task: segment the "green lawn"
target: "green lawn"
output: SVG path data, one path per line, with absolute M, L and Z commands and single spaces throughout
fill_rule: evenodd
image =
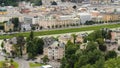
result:
M 29 66 L 30 64 L 30 68 L 39 67 L 43 65 L 44 64 L 35 63 L 31 63 L 30 61 Z
M 54 30 L 46 31 L 34 32 L 34 35 L 37 36 L 47 35 L 58 34 L 67 33 L 76 32 L 87 31 L 94 30 L 98 30 L 102 28 L 115 28 L 120 27 L 120 24 L 110 24 L 108 25 L 109 24 L 105 25 L 92 26 L 79 28 L 73 28 L 60 30 Z M 29 35 L 29 32 L 25 32 L 27 33 L 21 33 L 10 35 L 8 35 L 0 36 L 0 39 L 11 38 L 15 36 L 22 35 L 26 37 Z
M 18 68 L 19 66 L 20 65 L 16 62 L 13 62 L 13 66 L 14 64 L 15 68 Z M 0 68 L 1 68 L 2 64 L 6 61 L 0 61 Z

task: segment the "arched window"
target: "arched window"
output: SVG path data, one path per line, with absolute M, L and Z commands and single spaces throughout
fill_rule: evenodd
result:
M 50 47 L 48 47 L 48 49 L 53 49 Z

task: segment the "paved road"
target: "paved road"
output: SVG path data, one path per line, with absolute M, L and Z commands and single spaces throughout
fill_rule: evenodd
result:
M 19 68 L 31 68 L 29 66 L 29 62 L 23 59 L 14 59 L 14 61 L 18 62 L 19 66 Z
M 60 68 L 60 62 L 52 61 L 51 60 L 48 64 L 55 68 Z
M 0 55 L 0 61 L 2 61 L 6 59 L 4 57 Z
M 15 59 L 13 60 L 19 64 L 19 68 L 31 68 L 29 66 L 29 62 L 23 59 Z M 4 61 L 6 59 L 4 57 L 0 55 L 0 61 Z

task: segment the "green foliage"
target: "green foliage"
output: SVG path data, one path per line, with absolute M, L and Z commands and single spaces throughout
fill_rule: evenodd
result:
M 97 23 L 93 21 L 87 21 L 86 20 L 85 25 L 91 25 Z
M 103 38 L 101 30 L 96 30 L 98 31 L 95 31 L 89 34 L 87 39 L 90 41 L 95 41 L 99 38 Z
M 105 57 L 106 60 L 108 60 L 108 59 L 117 57 L 117 53 L 114 51 L 108 51 Z
M 21 58 L 22 57 L 25 44 L 25 41 L 24 36 L 18 36 L 17 39 L 17 43 L 18 47 L 16 48 L 19 48 L 20 54 Z
M 15 61 L 12 59 L 10 59 L 10 63 L 13 63 Z
M 47 63 L 49 60 L 47 55 L 45 55 L 42 59 L 44 64 L 48 64 Z
M 118 48 L 119 52 L 120 50 L 120 45 Z
M 112 58 L 116 58 L 117 57 L 117 53 L 114 51 L 108 51 L 107 53 L 106 49 L 107 50 L 106 44 L 105 46 L 104 42 L 105 44 L 104 39 L 111 39 L 111 31 L 107 29 L 101 29 L 103 30 L 98 30 L 93 32 L 88 35 L 89 36 L 84 37 L 85 40 L 83 41 L 87 44 L 85 44 L 85 49 L 79 49 L 79 46 L 78 46 L 74 44 L 69 41 L 68 42 L 66 45 L 65 50 L 65 56 L 62 60 L 61 63 L 61 65 L 62 63 L 61 68 L 104 68 L 105 61 Z M 90 42 L 87 42 L 88 41 Z
M 61 61 L 62 65 L 61 64 L 60 68 L 64 68 L 66 65 L 67 61 L 65 57 L 63 57 Z
M 100 38 L 99 38 L 95 41 L 97 41 L 99 45 L 103 45 L 104 43 L 104 39 Z
M 35 63 L 31 63 L 30 61 L 29 66 L 30 64 L 30 68 L 37 67 L 39 67 L 45 64 Z
M 28 38 L 27 39 L 27 48 L 28 58 L 32 59 L 33 58 L 37 55 L 40 54 L 44 53 L 43 52 L 43 47 L 44 43 L 43 40 L 38 38 L 34 37 L 33 31 L 32 30 Z
M 116 58 L 110 59 L 105 62 L 104 68 L 120 68 L 120 57 Z
M 96 49 L 97 49 L 98 45 L 97 43 L 92 42 L 88 42 L 86 49 L 86 51 L 92 51 Z
M 42 5 L 42 0 L 35 0 L 34 3 L 37 7 L 38 6 Z
M 94 63 L 94 68 L 104 68 L 105 60 L 105 59 L 101 57 L 98 61 L 96 61 L 95 65 Z
M 4 60 L 6 61 L 0 61 L 0 68 L 11 68 L 9 67 L 8 66 L 6 63 L 9 63 L 15 67 L 13 68 L 18 68 L 19 66 L 20 65 L 16 62 L 12 62 L 11 64 L 10 60 L 8 61 Z
M 75 45 L 75 41 L 77 36 L 74 34 L 70 35 L 74 38 L 74 43 Z
M 2 42 L 1 47 L 4 48 L 4 42 Z
M 107 50 L 107 46 L 105 45 L 99 45 L 99 49 L 104 52 Z
M 11 6 L 9 5 L 16 6 L 17 6 L 17 2 L 20 0 L 0 0 L 0 5 L 2 6 L 6 5 L 4 6 Z
M 44 43 L 42 39 L 36 38 L 35 39 L 35 45 L 36 49 L 35 47 L 36 51 L 37 54 L 42 54 L 43 52 L 43 47 Z
M 97 48 L 98 46 L 99 45 L 93 42 L 88 42 L 87 45 L 86 49 L 83 50 L 79 49 L 79 46 L 74 44 L 69 41 L 68 42 L 65 49 L 65 56 L 62 60 L 61 63 L 61 65 L 62 63 L 61 68 L 83 68 L 88 67 L 89 68 L 93 68 L 93 65 L 96 64 L 101 65 L 103 64 L 100 62 L 103 62 L 99 60 L 103 57 L 103 53 L 99 50 Z M 94 67 L 95 68 L 95 65 Z
M 14 31 L 17 31 L 18 29 L 19 23 L 19 19 L 17 18 L 12 18 L 11 20 L 14 25 Z

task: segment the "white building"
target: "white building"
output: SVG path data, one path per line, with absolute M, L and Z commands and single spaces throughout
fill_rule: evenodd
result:
M 24 23 L 35 24 L 37 24 L 39 21 L 39 17 L 35 16 L 33 17 L 24 17 Z
M 78 15 L 80 16 L 80 20 L 83 25 L 86 21 L 88 21 L 92 20 L 92 17 L 90 13 L 85 13 L 87 12 L 83 13 L 79 13 Z
M 31 24 L 27 23 L 22 23 L 21 26 L 21 31 L 27 31 L 31 30 Z

